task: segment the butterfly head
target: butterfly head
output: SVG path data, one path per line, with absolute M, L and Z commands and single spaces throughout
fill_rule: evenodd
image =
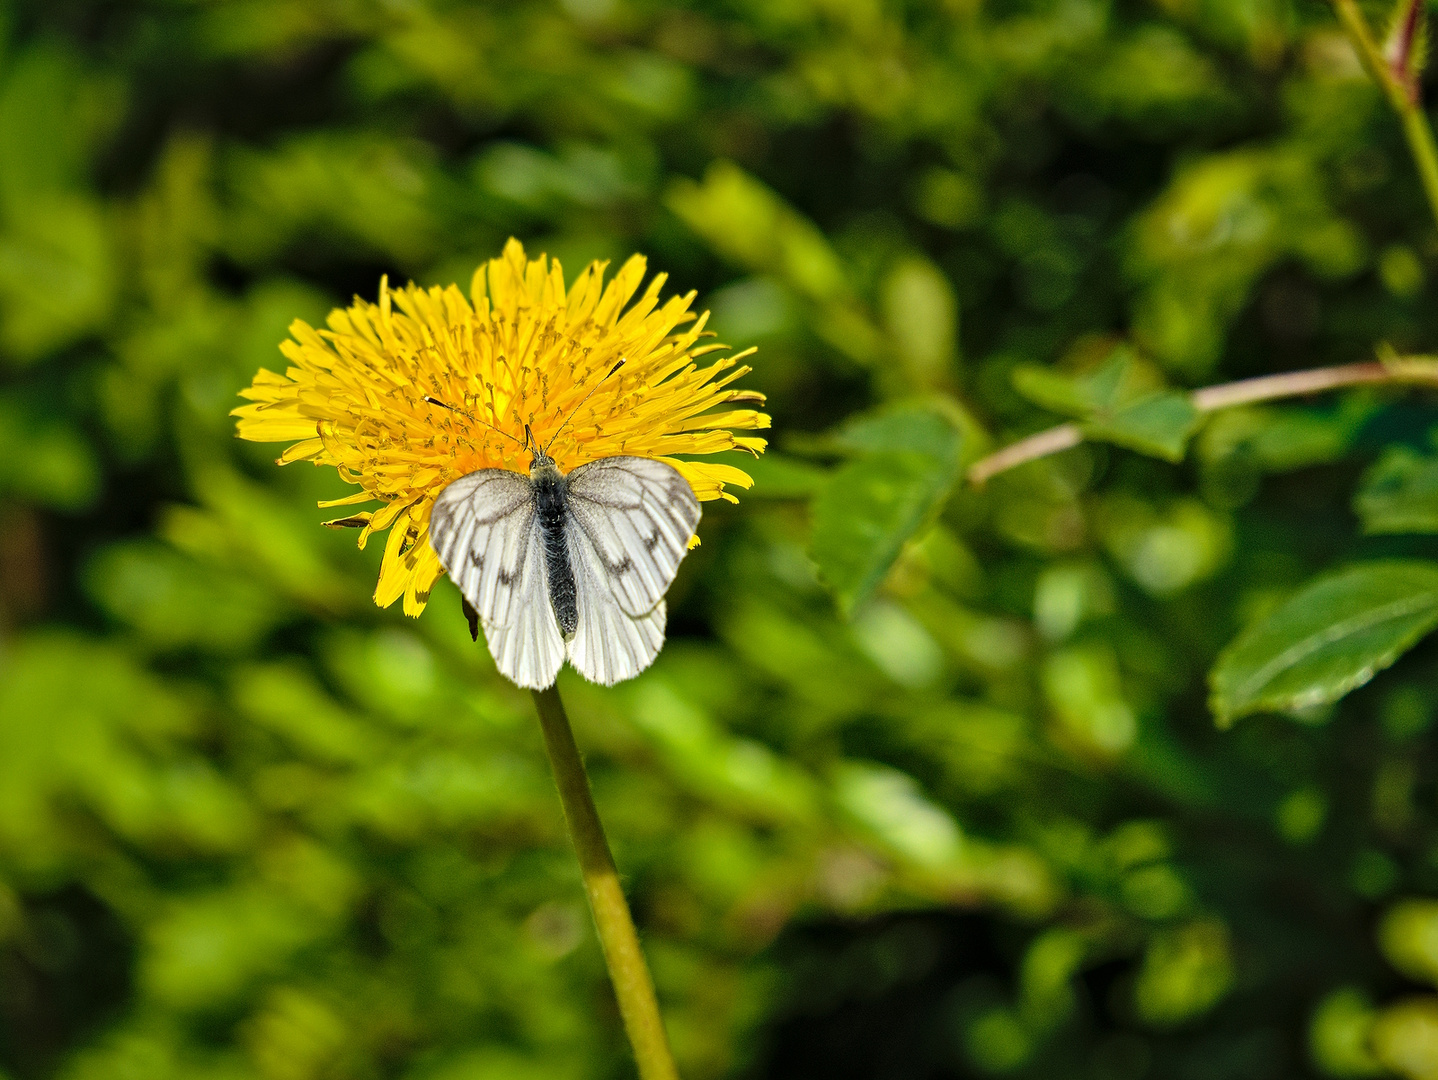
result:
M 531 453 L 531 477 L 543 471 L 556 469 L 554 461 L 537 442 L 529 425 L 525 425 L 525 449 Z

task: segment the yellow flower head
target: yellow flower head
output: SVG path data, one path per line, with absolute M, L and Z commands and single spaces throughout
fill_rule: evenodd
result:
M 707 317 L 689 311 L 695 294 L 658 300 L 666 275 L 657 275 L 633 304 L 647 261 L 635 254 L 605 286 L 605 263 L 593 263 L 566 289 L 560 264 L 543 256 L 529 261 L 520 242 L 511 238 L 501 255 L 475 271 L 468 300 L 457 286 L 390 290 L 383 279 L 377 305 L 357 298 L 351 307 L 330 312 L 327 331 L 296 321 L 281 349 L 291 365 L 283 375 L 262 369 L 242 395 L 253 403 L 236 409 L 239 437 L 255 441 L 297 441 L 279 457 L 280 465 L 302 460 L 336 467 L 341 477 L 363 490 L 322 507 L 378 501 L 384 506 L 326 524 L 360 527 L 361 548 L 372 532 L 390 530 L 374 600 L 384 607 L 403 596 L 405 613 L 418 616 L 443 570 L 428 541 L 429 513 L 439 492 L 455 479 L 474 470 L 498 467 L 527 473 L 530 459 L 523 447 L 526 424 L 564 472 L 601 457 L 630 455 L 661 459 L 681 471 L 701 500 L 735 499 L 724 486 L 750 487 L 751 477 L 730 465 L 676 459 L 673 455 L 705 455 L 736 448 L 760 453 L 766 440 L 733 433 L 769 427 L 769 416 L 750 408 L 709 411 L 726 402 L 762 403 L 763 395 L 728 388 L 750 368 L 735 365 L 752 350 L 699 366 L 698 358 L 727 346 L 699 343 Z

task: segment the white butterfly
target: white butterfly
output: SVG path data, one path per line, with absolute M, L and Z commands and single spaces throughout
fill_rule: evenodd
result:
M 588 680 L 605 686 L 633 677 L 651 664 L 663 643 L 667 608 L 663 599 L 700 519 L 700 506 L 691 487 L 677 470 L 661 461 L 629 456 L 602 458 L 563 474 L 526 431 L 532 459 L 529 476 L 503 469 L 479 470 L 456 479 L 439 494 L 431 514 L 429 542 L 481 623 L 498 670 L 522 688 L 543 689 L 553 684 L 565 658 Z

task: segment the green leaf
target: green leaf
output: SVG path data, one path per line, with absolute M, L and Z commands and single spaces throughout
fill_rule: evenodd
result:
M 1407 448 L 1391 447 L 1365 475 L 1353 504 L 1366 532 L 1372 534 L 1417 533 L 1438 533 L 1438 458 L 1422 456 Z
M 1314 408 L 1252 406 L 1222 410 L 1206 422 L 1198 450 L 1201 457 L 1210 466 L 1235 459 L 1245 467 L 1264 473 L 1280 473 L 1339 460 L 1348 453 L 1356 438 L 1378 409 L 1377 400 L 1367 393 L 1347 395 L 1336 403 Z
M 1183 458 L 1188 441 L 1202 423 L 1203 417 L 1194 406 L 1186 393 L 1168 391 L 1146 398 L 1108 415 L 1099 414 L 1083 425 L 1084 433 L 1089 438 L 1112 443 L 1138 452 L 1176 462 Z
M 832 444 L 840 450 L 858 454 L 875 452 L 912 451 L 931 457 L 944 464 L 956 467 L 959 459 L 961 437 L 957 426 L 963 419 L 950 414 L 945 406 L 924 403 L 893 407 L 878 413 L 861 416 L 844 425 L 832 439 Z
M 733 454 L 734 463 L 753 478 L 755 485 L 747 497 L 781 500 L 811 497 L 823 488 L 829 476 L 826 470 L 800 459 L 769 450 L 757 458 L 741 460 L 738 453 Z M 727 461 L 731 455 L 717 455 L 709 460 Z
M 824 302 L 848 295 L 848 286 L 842 262 L 819 227 L 785 202 L 777 193 L 730 161 L 714 161 L 706 170 L 702 183 L 679 178 L 669 189 L 666 201 L 671 210 L 729 261 L 754 271 L 773 274 L 807 298 Z
M 1012 373 L 1012 382 L 1017 392 L 1035 404 L 1058 413 L 1084 418 L 1098 412 L 1113 412 L 1150 396 L 1163 388 L 1149 366 L 1140 363 L 1128 348 L 1118 348 L 1099 366 L 1084 374 L 1075 376 L 1035 365 L 1020 365 Z
M 0 395 L 0 495 L 14 496 L 21 500 L 66 511 L 79 511 L 89 507 L 100 492 L 102 475 L 94 450 L 81 433 L 65 419 L 48 414 L 42 401 L 26 401 L 19 396 Z
M 951 420 L 932 408 L 911 406 L 864 418 L 844 428 L 836 438 L 837 445 L 859 455 L 835 472 L 814 501 L 812 552 L 824 581 L 834 592 L 845 615 L 852 613 L 877 587 L 905 545 L 940 509 L 959 473 L 961 436 Z
M 1016 391 L 1031 401 L 1049 410 L 1083 419 L 1085 436 L 1172 461 L 1182 460 L 1188 441 L 1202 423 L 1202 417 L 1185 392 L 1164 390 L 1155 373 L 1127 348 L 1119 347 L 1099 367 L 1079 377 L 1031 365 L 1017 367 L 1012 376 Z
M 57 196 L 35 200 L 30 213 L 7 224 L 0 237 L 0 339 L 13 362 L 33 363 L 50 351 L 71 344 L 108 323 L 117 293 L 118 279 L 113 240 L 103 207 L 81 197 Z
M 1438 625 L 1438 566 L 1417 560 L 1361 563 L 1310 584 L 1265 618 L 1247 630 L 1224 650 L 1210 675 L 1211 705 L 1221 727 L 1239 717 L 1259 711 L 1292 711 L 1333 702 L 1365 683 Z
M 150 540 L 130 540 L 107 546 L 90 559 L 82 574 L 84 587 L 93 600 L 111 616 L 137 630 L 147 643 L 161 650 L 194 648 L 221 654 L 238 654 L 252 648 L 285 613 L 276 595 L 254 581 L 225 568 L 205 565 L 165 545 Z

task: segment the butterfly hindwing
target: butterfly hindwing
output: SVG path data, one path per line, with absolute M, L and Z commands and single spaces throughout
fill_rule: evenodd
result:
M 542 542 L 530 479 L 509 470 L 491 469 L 469 473 L 447 486 L 440 494 L 430 516 L 430 543 L 445 569 L 480 618 L 489 648 L 501 673 L 522 687 L 543 688 L 552 684 L 564 660 L 564 644 L 549 600 Z
M 486 639 L 499 671 L 520 686 L 531 689 L 545 689 L 553 684 L 565 658 L 565 644 L 550 600 L 540 527 L 537 517 L 531 516 L 529 523 L 530 535 L 525 556 L 519 565 L 519 579 L 514 589 L 515 601 L 504 624 L 485 624 Z
M 578 627 L 566 644 L 569 661 L 587 680 L 606 686 L 632 677 L 650 666 L 663 644 L 667 609 L 662 599 L 641 617 L 630 616 L 620 605 L 604 577 L 604 568 L 579 530 L 570 530 L 569 547 L 578 592 Z
M 672 466 L 648 458 L 618 457 L 598 460 L 574 470 L 568 477 L 567 548 L 575 579 L 578 604 L 578 627 L 567 645 L 570 662 L 589 680 L 606 685 L 629 678 L 648 667 L 663 644 L 666 614 L 663 596 L 674 577 L 700 518 L 700 509 L 691 487 Z

